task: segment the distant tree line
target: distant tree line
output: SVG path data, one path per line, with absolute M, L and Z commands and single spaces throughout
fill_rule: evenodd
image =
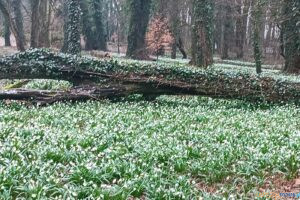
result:
M 63 34 L 62 51 L 67 53 L 80 54 L 81 48 L 88 50 L 98 50 L 107 51 L 108 43 L 112 41 L 117 45 L 118 53 L 123 43 L 127 43 L 127 56 L 134 59 L 149 59 L 149 44 L 149 40 L 146 36 L 148 31 L 155 31 L 155 37 L 169 35 L 173 38 L 169 41 L 170 45 L 171 57 L 176 58 L 179 51 L 184 59 L 190 56 L 191 64 L 201 67 L 206 67 L 213 64 L 213 54 L 219 54 L 222 59 L 246 59 L 249 54 L 255 59 L 258 74 L 262 71 L 261 67 L 265 57 L 271 54 L 275 58 L 281 57 L 285 59 L 284 72 L 300 72 L 300 0 L 160 0 L 51 0 L 47 1 L 41 0 L 0 0 L 0 11 L 2 15 L 2 32 L 6 46 L 11 46 L 10 35 L 14 35 L 18 49 L 23 52 L 27 47 L 26 32 L 24 26 L 24 15 L 30 15 L 31 26 L 29 45 L 34 48 L 45 47 L 50 47 L 52 42 L 52 32 L 59 31 L 51 29 L 53 23 L 59 19 L 64 23 L 61 27 Z M 148 27 L 150 20 L 161 18 L 165 23 L 158 26 L 164 34 L 159 34 L 159 28 Z M 164 50 L 158 50 L 155 54 L 164 54 Z M 81 38 L 83 38 L 85 45 L 81 46 Z M 165 41 L 160 38 L 154 41 L 160 42 Z M 162 44 L 153 46 L 162 47 Z

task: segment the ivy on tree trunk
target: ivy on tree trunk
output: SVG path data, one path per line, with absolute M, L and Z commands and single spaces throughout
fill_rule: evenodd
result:
M 213 24 L 214 4 L 214 0 L 193 0 L 192 26 L 192 57 L 191 64 L 201 67 L 207 67 L 213 63 Z
M 254 55 L 256 67 L 256 71 L 259 75 L 262 71 L 262 61 L 261 40 L 261 36 L 260 29 L 262 25 L 262 7 L 264 2 L 263 1 L 265 0 L 253 0 L 254 5 L 253 14 L 252 26 L 253 30 L 253 41 Z
M 66 3 L 67 7 L 67 11 L 68 15 L 67 20 L 67 25 L 65 28 L 66 33 L 64 34 L 65 36 L 64 40 L 65 42 L 65 46 L 63 49 L 64 52 L 71 54 L 80 54 L 81 49 L 80 42 L 80 18 L 81 12 L 79 2 L 79 0 L 71 0 Z

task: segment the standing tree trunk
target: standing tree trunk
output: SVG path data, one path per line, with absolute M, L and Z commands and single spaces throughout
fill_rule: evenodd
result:
M 193 0 L 193 4 L 192 27 L 192 57 L 191 64 L 195 65 L 199 67 L 206 67 L 212 64 L 213 62 L 213 15 L 214 1 L 210 0 Z
M 50 2 L 48 1 L 42 0 L 39 5 L 39 28 L 38 43 L 38 47 L 50 47 L 50 29 L 51 13 Z
M 223 40 L 222 49 L 222 53 L 221 58 L 224 59 L 228 59 L 229 57 L 229 53 L 231 42 L 232 35 L 234 31 L 233 30 L 233 21 L 232 10 L 231 5 L 229 1 L 225 1 L 224 10 L 225 11 L 224 14 L 225 14 L 224 19 L 225 20 L 223 26 L 223 36 L 222 42 Z
M 254 55 L 256 66 L 256 71 L 259 75 L 262 71 L 262 68 L 261 70 L 262 64 L 262 54 L 261 50 L 262 46 L 261 39 L 261 34 L 260 29 L 262 25 L 262 4 L 264 0 L 253 0 L 253 15 L 252 13 L 253 18 L 252 22 L 253 34 L 253 41 Z
M 96 35 L 97 49 L 105 51 L 107 50 L 106 39 L 104 27 L 103 22 L 103 16 L 102 14 L 103 10 L 102 5 L 103 7 L 103 1 L 101 0 L 93 0 L 93 4 L 94 10 L 93 17 L 96 29 Z
M 170 14 L 169 19 L 170 17 L 171 31 L 174 38 L 174 40 L 172 46 L 171 58 L 174 59 L 176 59 L 177 49 L 177 44 L 179 43 L 180 31 L 180 21 L 178 13 L 179 13 L 179 1 L 177 0 L 172 0 L 170 3 Z
M 93 50 L 97 49 L 96 46 L 96 41 L 95 34 L 93 30 L 93 24 L 91 19 L 89 6 L 87 1 L 80 1 L 80 6 L 82 13 L 82 34 L 84 35 L 85 41 L 85 49 L 88 50 Z
M 150 10 L 151 0 L 128 0 L 129 7 L 130 11 L 129 28 L 128 38 L 127 57 L 129 57 L 135 59 L 148 59 L 148 55 L 146 49 L 145 41 L 145 37 L 149 21 Z
M 39 8 L 40 0 L 32 0 L 30 1 L 31 5 L 31 34 L 30 45 L 32 48 L 36 48 L 38 47 L 38 43 L 39 27 Z
M 281 31 L 282 39 L 282 45 L 284 52 L 283 52 L 285 60 L 285 65 L 284 70 L 285 72 L 294 73 L 299 73 L 300 71 L 300 11 L 299 13 L 300 4 L 299 0 L 283 0 L 282 17 Z
M 236 54 L 238 59 L 242 59 L 244 56 L 244 48 L 246 37 L 247 26 L 247 22 L 249 6 L 249 1 L 247 0 L 237 0 L 236 8 L 237 12 L 236 27 Z
M 65 47 L 66 49 L 62 48 L 66 53 L 73 54 L 80 54 L 81 49 L 80 42 L 80 9 L 79 0 L 71 0 L 66 3 L 67 7 L 67 11 L 68 15 L 67 19 L 67 23 L 65 27 L 65 35 L 64 42 L 66 46 Z
M 3 25 L 4 29 L 3 31 L 4 33 L 5 46 L 11 46 L 10 36 L 11 34 L 10 30 L 9 19 L 3 15 L 4 17 Z
M 177 44 L 177 46 L 181 53 L 183 57 L 181 58 L 186 59 L 187 59 L 187 54 L 184 48 L 183 42 L 180 36 Z
M 4 16 L 4 18 L 8 19 L 9 23 L 9 25 L 14 36 L 15 37 L 18 50 L 23 51 L 25 50 L 25 39 L 23 27 L 23 19 L 21 9 L 21 1 L 19 0 L 12 0 L 12 3 L 11 1 L 9 6 L 8 3 L 2 0 L 0 0 L 0 10 Z M 12 10 L 8 9 L 12 6 Z
M 64 22 L 63 27 L 63 33 L 64 37 L 63 44 L 61 50 L 61 51 L 65 53 L 67 52 L 68 44 L 68 20 L 69 22 L 68 17 L 68 3 L 67 1 L 63 1 L 63 24 Z
M 12 6 L 14 17 L 15 22 L 16 26 L 16 35 L 17 33 L 16 41 L 18 49 L 18 50 L 23 51 L 25 50 L 25 38 L 23 24 L 23 17 L 21 9 L 21 0 L 12 0 Z

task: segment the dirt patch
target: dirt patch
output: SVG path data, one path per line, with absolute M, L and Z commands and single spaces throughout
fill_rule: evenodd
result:
M 278 194 L 283 193 L 292 193 L 296 194 L 300 193 L 300 178 L 297 178 L 293 180 L 289 181 L 284 178 L 284 176 L 280 175 L 276 175 L 266 179 L 265 183 L 259 190 L 259 192 L 263 193 L 266 192 L 270 192 Z M 283 198 L 286 199 L 296 199 L 294 198 Z
M 218 190 L 218 186 L 216 185 L 208 185 L 204 183 L 200 183 L 202 182 L 198 183 L 197 183 L 196 187 L 198 187 L 196 188 L 206 193 L 211 194 L 215 194 Z

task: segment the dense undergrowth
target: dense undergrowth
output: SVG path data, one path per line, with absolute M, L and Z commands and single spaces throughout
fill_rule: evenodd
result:
M 278 106 L 249 104 L 241 101 L 227 101 L 193 97 L 160 97 L 157 101 L 152 103 L 141 101 L 136 97 L 122 102 L 114 103 L 106 101 L 69 104 L 57 104 L 42 108 L 28 108 L 19 104 L 1 105 L 0 118 L 0 199 L 21 198 L 60 198 L 67 197 L 78 198 L 125 199 L 130 196 L 157 199 L 189 199 L 201 196 L 214 199 L 232 195 L 244 199 L 253 197 L 266 178 L 277 173 L 287 178 L 296 178 L 299 169 L 300 135 L 300 109 L 293 105 Z M 216 188 L 213 194 L 206 193 L 203 184 Z
M 160 97 L 154 102 L 147 102 L 137 95 L 118 102 L 103 101 L 80 103 L 59 103 L 45 107 L 28 106 L 15 102 L 0 103 L 0 199 L 109 199 L 127 199 L 131 197 L 154 199 L 212 199 L 234 198 L 241 199 L 253 199 L 268 178 L 274 175 L 278 175 L 286 179 L 293 179 L 297 177 L 300 164 L 300 108 L 293 104 L 280 105 L 256 104 L 240 101 L 215 100 L 201 97 Z M 68 82 L 57 82 L 40 80 L 31 82 L 25 87 L 46 89 L 69 88 Z M 255 70 L 250 67 L 240 68 L 217 63 L 216 68 L 227 72 L 234 71 L 251 73 Z M 287 76 L 271 70 L 264 73 L 280 79 L 298 81 L 298 77 Z M 178 62 L 179 67 L 183 64 Z

